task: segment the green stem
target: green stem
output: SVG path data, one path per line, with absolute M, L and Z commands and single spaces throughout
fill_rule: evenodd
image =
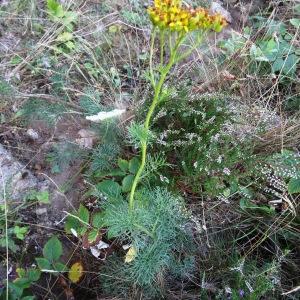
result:
M 153 58 L 154 46 L 156 34 L 156 29 L 154 28 L 151 34 L 151 38 L 150 51 L 150 56 L 149 60 L 150 60 L 149 64 L 150 72 L 150 80 L 153 87 L 154 89 L 155 87 L 155 79 L 153 69 Z
M 146 132 L 148 132 L 151 118 L 158 103 L 162 88 L 168 74 L 175 62 L 176 54 L 177 56 L 177 51 L 183 39 L 183 36 L 180 36 L 177 41 L 172 52 L 170 59 L 168 63 L 165 67 L 161 68 L 161 75 L 159 80 L 157 84 L 154 89 L 155 89 L 154 97 L 152 101 L 151 105 L 148 111 L 144 124 L 144 128 Z M 147 148 L 147 140 L 141 141 L 141 164 L 135 177 L 132 186 L 130 193 L 129 200 L 129 208 L 132 210 L 134 207 L 134 197 L 135 191 L 140 179 L 146 164 Z
M 165 38 L 165 33 L 163 29 L 160 33 L 160 65 L 162 68 L 164 61 L 164 54 Z

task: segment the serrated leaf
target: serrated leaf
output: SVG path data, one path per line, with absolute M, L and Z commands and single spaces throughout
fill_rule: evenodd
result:
M 116 182 L 112 180 L 105 180 L 97 184 L 97 190 L 102 193 L 109 197 L 115 198 L 119 198 L 119 197 L 121 194 L 121 186 Z
M 58 260 L 62 254 L 63 251 L 61 242 L 59 240 L 56 236 L 54 236 L 49 240 L 48 240 L 43 249 L 43 254 L 44 258 L 48 259 L 50 262 L 54 262 Z
M 78 216 L 80 219 L 81 220 L 85 223 L 87 224 L 89 223 L 89 219 L 90 215 L 88 209 L 81 204 L 80 205 L 78 212 Z
M 104 215 L 102 212 L 98 212 L 94 214 L 93 213 L 92 220 L 92 226 L 98 229 L 101 229 L 103 226 L 103 221 L 104 223 L 103 219 Z
M 128 169 L 129 165 L 128 161 L 120 158 L 118 160 L 118 165 L 120 169 L 124 172 L 126 172 Z
M 75 262 L 71 267 L 69 272 L 68 277 L 72 283 L 76 283 L 80 281 L 80 280 L 83 275 L 83 273 L 84 269 L 82 264 L 80 263 L 82 262 Z
M 135 174 L 137 173 L 140 166 L 140 162 L 138 158 L 135 157 L 133 158 L 129 161 L 129 169 L 130 173 Z
M 67 268 L 65 264 L 58 262 L 57 262 L 53 264 L 54 270 L 60 273 L 62 272 L 66 272 L 67 270 Z
M 71 216 L 68 216 L 66 220 L 65 227 L 64 227 L 66 232 L 69 234 L 72 233 L 71 229 L 73 229 L 77 232 L 80 230 L 78 230 L 82 225 L 78 219 Z
M 49 10 L 53 12 L 55 12 L 58 8 L 60 5 L 58 1 L 54 0 L 47 0 L 47 6 L 48 10 Z
M 122 191 L 125 192 L 125 193 L 130 191 L 134 180 L 134 175 L 127 175 L 127 176 L 123 178 L 122 183 Z
M 23 240 L 24 240 L 25 236 L 25 235 L 28 231 L 28 227 L 23 227 L 15 226 L 14 229 L 14 233 L 18 239 Z
M 292 179 L 289 182 L 288 187 L 288 191 L 291 195 L 292 194 L 300 193 L 300 179 Z
M 34 269 L 33 270 L 32 268 L 28 270 L 27 273 L 27 277 L 29 280 L 34 282 L 39 280 L 41 275 L 41 274 L 40 270 Z
M 41 258 L 35 258 L 35 259 L 40 270 L 47 270 L 51 269 L 51 263 L 45 258 L 39 257 Z
M 54 19 L 56 21 L 64 16 L 65 13 L 63 8 L 61 4 L 59 4 L 59 2 L 55 0 L 47 0 L 47 4 L 48 12 Z
M 92 229 L 88 234 L 88 242 L 91 243 L 95 242 L 96 241 L 99 234 L 99 230 L 97 229 Z

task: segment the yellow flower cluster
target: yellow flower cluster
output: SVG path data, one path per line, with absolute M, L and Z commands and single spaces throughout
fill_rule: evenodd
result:
M 154 25 L 162 29 L 169 29 L 172 31 L 183 32 L 181 31 L 187 32 L 197 30 L 199 29 L 208 30 L 210 29 L 219 32 L 227 25 L 225 18 L 219 14 L 211 15 L 206 9 L 202 8 L 193 9 L 187 8 L 183 8 L 182 5 L 181 0 L 154 0 L 154 6 L 148 7 L 148 12 L 151 20 Z

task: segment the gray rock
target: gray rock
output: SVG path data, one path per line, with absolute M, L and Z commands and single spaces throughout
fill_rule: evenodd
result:
M 31 128 L 27 130 L 26 133 L 29 138 L 33 140 L 37 140 L 39 139 L 39 135 L 38 132 Z
M 13 157 L 4 147 L 0 145 L 0 204 L 4 202 L 5 199 L 14 201 L 18 200 L 23 200 L 28 191 L 35 189 L 36 190 L 40 190 L 42 186 L 48 185 L 46 182 L 40 183 L 38 179 L 28 170 L 25 167 L 25 166 L 13 158 Z
M 223 7 L 221 3 L 215 1 L 211 3 L 210 11 L 215 14 L 215 13 L 219 13 L 220 14 L 225 18 L 227 22 L 231 23 L 232 21 L 232 17 L 230 13 Z

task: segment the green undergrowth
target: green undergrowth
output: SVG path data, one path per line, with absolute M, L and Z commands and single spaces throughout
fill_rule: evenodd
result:
M 299 200 L 300 190 L 299 119 L 299 8 L 293 1 L 270 3 L 268 9 L 260 14 L 249 17 L 247 26 L 231 31 L 228 38 L 215 42 L 216 54 L 204 44 L 202 54 L 180 62 L 168 75 L 163 64 L 175 53 L 172 45 L 178 36 L 172 36 L 161 56 L 159 43 L 149 41 L 149 21 L 143 1 L 104 1 L 92 4 L 50 0 L 44 3 L 32 0 L 27 2 L 13 1 L 15 6 L 3 8 L 1 16 L 14 10 L 19 14 L 30 13 L 31 21 L 9 19 L 10 24 L 22 24 L 27 30 L 23 37 L 27 48 L 0 58 L 7 71 L 0 78 L 0 124 L 4 129 L 0 141 L 11 148 L 33 148 L 32 153 L 43 152 L 43 162 L 33 166 L 27 157 L 28 166 L 47 175 L 53 182 L 70 169 L 78 169 L 70 187 L 57 190 L 60 196 L 72 201 L 75 209 L 63 210 L 64 218 L 44 226 L 42 238 L 34 222 L 39 205 L 52 205 L 52 196 L 49 192 L 29 191 L 15 206 L 10 197 L 11 185 L 7 190 L 5 202 L 0 198 L 0 299 L 34 299 L 65 296 L 78 298 L 163 299 L 299 299 Z M 42 123 L 45 132 L 53 134 L 50 140 L 34 141 L 25 136 L 26 130 Z M 86 118 L 124 108 L 121 117 L 92 122 Z M 95 139 L 86 148 L 78 143 L 80 129 L 86 129 Z M 151 107 L 150 99 L 159 91 L 159 96 L 151 119 L 145 127 L 145 119 Z M 203 87 L 204 69 L 212 78 L 214 69 L 218 70 L 215 81 Z M 65 128 L 58 129 L 65 121 L 76 129 L 67 139 L 64 135 Z M 189 3 L 209 7 L 211 1 L 185 1 Z M 160 91 L 155 84 L 162 74 L 166 76 Z M 193 35 L 185 42 L 186 49 L 193 44 Z M 21 137 L 16 146 L 9 143 L 15 136 Z M 163 35 L 157 31 L 155 37 L 163 40 Z M 81 267 L 72 271 L 75 262 Z M 10 130 L 19 134 L 9 135 Z

